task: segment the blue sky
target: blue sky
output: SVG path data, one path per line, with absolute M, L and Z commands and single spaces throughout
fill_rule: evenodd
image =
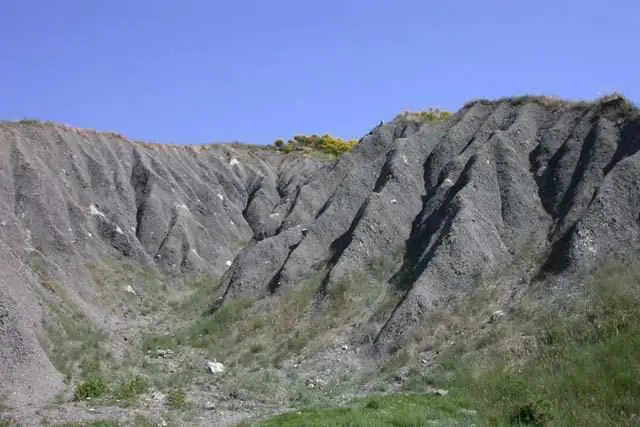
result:
M 469 100 L 531 93 L 556 95 L 568 98 L 594 98 L 601 92 L 620 91 L 637 103 L 640 99 L 640 33 L 637 26 L 640 7 L 638 0 L 610 0 L 605 2 L 568 0 L 506 1 L 330 0 L 318 1 L 266 0 L 205 1 L 95 0 L 0 0 L 0 119 L 38 118 L 83 127 L 119 132 L 131 138 L 174 143 L 199 143 L 236 140 L 264 145 L 279 137 L 326 132 L 346 138 L 359 138 L 382 119 L 390 119 L 402 110 L 437 107 L 455 110 Z

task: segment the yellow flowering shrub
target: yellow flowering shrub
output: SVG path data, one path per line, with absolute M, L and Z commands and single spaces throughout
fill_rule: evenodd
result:
M 320 135 L 312 134 L 314 135 L 297 135 L 288 141 L 286 145 L 279 140 L 274 143 L 276 147 L 287 153 L 294 151 L 319 152 L 335 156 L 339 156 L 349 151 L 358 144 L 358 140 L 354 139 L 350 140 L 346 140 L 332 136 L 328 134 Z

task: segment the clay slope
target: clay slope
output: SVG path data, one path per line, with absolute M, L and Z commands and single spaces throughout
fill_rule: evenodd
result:
M 238 251 L 253 238 L 261 239 L 276 234 L 285 218 L 304 217 L 304 209 L 286 216 L 298 199 L 297 188 L 328 166 L 308 156 L 278 154 L 273 151 L 234 144 L 199 147 L 174 147 L 135 143 L 117 135 L 74 129 L 59 125 L 21 122 L 0 124 L 0 379 L 0 395 L 8 394 L 12 405 L 20 405 L 20 397 L 32 403 L 49 398 L 63 387 L 61 374 L 56 372 L 40 344 L 44 333 L 41 323 L 52 305 L 61 310 L 73 309 L 107 332 L 122 320 L 120 315 L 106 309 L 112 301 L 101 300 L 95 281 L 87 265 L 100 265 L 107 269 L 122 258 L 159 270 L 168 280 L 212 274 L 218 276 L 228 268 Z
M 62 284 L 65 296 L 90 320 L 109 331 L 122 319 L 106 310 L 87 263 L 107 266 L 121 258 L 160 270 L 178 293 L 180 279 L 211 274 L 222 277 L 226 303 L 236 298 L 278 295 L 297 286 L 312 271 L 322 274 L 310 313 L 321 308 L 344 277 L 353 278 L 398 253 L 401 261 L 381 275 L 386 290 L 402 294 L 397 306 L 375 321 L 374 348 L 381 354 L 393 351 L 425 312 L 448 297 L 471 289 L 479 276 L 496 272 L 531 245 L 550 248 L 542 269 L 560 285 L 615 249 L 634 257 L 640 248 L 640 155 L 640 113 L 623 98 L 615 96 L 592 103 L 571 103 L 543 98 L 523 98 L 470 103 L 445 122 L 421 124 L 398 119 L 375 128 L 361 140 L 357 148 L 332 164 L 301 154 L 286 154 L 238 145 L 215 145 L 203 147 L 158 146 L 131 142 L 119 136 L 38 123 L 2 124 L 0 130 L 0 394 L 27 396 L 30 401 L 49 398 L 64 385 L 41 345 L 41 320 L 51 300 L 64 299 L 58 286 L 43 287 L 43 273 Z
M 470 290 L 480 277 L 497 274 L 517 256 L 549 249 L 537 275 L 560 289 L 599 260 L 615 252 L 634 257 L 640 249 L 640 113 L 621 96 L 612 96 L 593 103 L 572 103 L 546 98 L 524 98 L 471 102 L 446 122 L 418 126 L 397 120 L 383 125 L 364 138 L 356 150 L 340 160 L 322 182 L 312 181 L 299 187 L 298 203 L 289 214 L 297 219 L 298 205 L 312 206 L 314 215 L 301 234 L 291 229 L 264 240 L 240 254 L 223 279 L 228 286 L 228 298 L 267 290 L 276 294 L 295 285 L 319 265 L 324 277 L 318 291 L 319 308 L 344 276 L 365 278 L 365 271 L 398 251 L 405 256 L 393 271 L 383 272 L 388 290 L 398 290 L 402 295 L 399 304 L 377 328 L 373 347 L 383 354 L 395 350 L 424 313 L 450 296 Z

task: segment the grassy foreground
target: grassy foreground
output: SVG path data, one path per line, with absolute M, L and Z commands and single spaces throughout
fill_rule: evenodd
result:
M 467 417 L 467 420 L 472 420 L 472 415 L 468 412 L 460 410 L 457 404 L 443 397 L 419 395 L 394 395 L 375 397 L 357 401 L 346 407 L 339 408 L 298 411 L 281 415 L 260 424 L 265 427 L 288 426 L 306 426 L 339 427 L 343 426 L 358 427 L 379 427 L 394 426 L 403 427 L 429 425 L 433 425 L 443 419 Z M 248 427 L 251 424 L 240 424 Z
M 599 269 L 589 280 L 577 298 L 568 298 L 563 301 L 563 314 L 559 314 L 558 307 L 548 307 L 525 321 L 516 318 L 516 332 L 511 325 L 503 325 L 511 331 L 502 337 L 528 336 L 535 350 L 525 356 L 497 350 L 500 346 L 484 346 L 477 340 L 470 339 L 448 350 L 439 369 L 423 374 L 425 382 L 448 389 L 448 396 L 431 396 L 410 394 L 375 397 L 340 408 L 323 408 L 287 413 L 258 424 L 266 427 L 289 426 L 381 427 L 385 426 L 410 427 L 438 425 L 513 426 L 640 426 L 640 265 L 625 266 L 615 263 Z

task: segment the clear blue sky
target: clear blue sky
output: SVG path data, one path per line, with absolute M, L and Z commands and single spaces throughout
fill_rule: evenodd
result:
M 0 0 L 0 119 L 38 118 L 101 130 L 116 131 L 134 139 L 179 143 L 198 143 L 235 140 L 252 143 L 270 143 L 278 137 L 327 132 L 346 138 L 360 137 L 382 119 L 390 119 L 400 111 L 433 106 L 455 110 L 469 100 L 531 93 L 556 95 L 568 98 L 595 98 L 599 92 L 620 91 L 637 103 L 640 98 L 640 28 L 640 0 L 579 1 L 575 0 L 451 0 L 323 0 L 150 1 L 146 0 Z

